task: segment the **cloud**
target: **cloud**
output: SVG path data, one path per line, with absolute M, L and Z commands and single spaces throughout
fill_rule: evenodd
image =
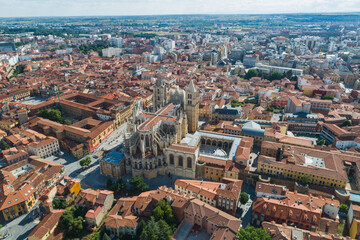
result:
M 101 15 L 145 15 L 168 14 L 218 14 L 271 13 L 337 12 L 350 12 L 360 10 L 360 1 L 358 0 L 276 0 L 219 0 L 0 0 L 1 12 L 1 17 L 36 16 L 78 16 Z

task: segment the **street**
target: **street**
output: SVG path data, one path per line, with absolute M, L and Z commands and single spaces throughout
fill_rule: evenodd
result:
M 27 237 L 40 221 L 39 216 L 40 209 L 39 208 L 39 201 L 37 201 L 34 205 L 32 209 L 26 214 L 24 214 L 20 216 L 9 222 L 4 222 L 0 223 L 4 226 L 0 229 L 0 234 L 3 236 L 7 235 L 9 236 L 5 238 L 7 239 L 16 240 L 23 240 L 27 238 Z
M 108 136 L 92 153 L 88 155 L 91 159 L 92 163 L 89 168 L 83 170 L 79 163 L 79 159 L 77 159 L 69 152 L 65 152 L 63 157 L 53 156 L 46 158 L 47 160 L 62 164 L 65 166 L 65 175 L 80 180 L 82 188 L 102 188 L 106 183 L 107 177 L 100 175 L 99 162 L 99 157 L 96 156 L 101 150 L 109 151 L 118 147 L 123 141 L 123 135 L 128 125 L 125 123 Z M 1 223 L 3 226 L 0 230 L 0 234 L 3 236 L 8 236 L 4 239 L 19 240 L 27 239 L 27 237 L 40 221 L 40 214 L 39 201 L 37 201 L 33 208 L 27 213 L 20 216 L 9 222 L 2 221 Z
M 92 167 L 96 166 L 99 167 L 99 161 L 100 157 L 98 155 L 100 151 L 109 151 L 114 149 L 122 143 L 124 139 L 123 138 L 124 133 L 127 127 L 127 122 L 113 132 L 102 142 L 99 145 L 93 152 L 83 158 L 89 156 L 92 162 L 90 166 L 93 170 L 96 169 Z M 65 175 L 79 180 L 83 180 L 83 176 L 78 177 L 79 174 L 84 175 L 84 171 L 91 172 L 87 169 L 83 170 L 79 163 L 79 159 L 77 159 L 69 152 L 65 152 L 64 157 L 52 156 L 45 159 L 48 160 L 65 165 Z M 100 175 L 100 171 L 98 168 L 97 170 Z

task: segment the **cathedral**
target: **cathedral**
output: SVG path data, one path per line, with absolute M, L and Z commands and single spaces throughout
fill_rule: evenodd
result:
M 160 74 L 153 88 L 153 111 L 141 113 L 134 117 L 128 124 L 128 131 L 125 137 L 124 150 L 125 170 L 127 174 L 144 176 L 146 178 L 152 178 L 169 173 L 168 167 L 169 163 L 164 153 L 169 146 L 175 144 L 179 144 L 182 139 L 186 137 L 188 133 L 195 133 L 198 128 L 199 108 L 199 94 L 192 79 L 185 91 L 178 88 L 172 89 L 168 91 L 165 83 Z M 195 177 L 195 164 L 196 158 L 192 157 L 188 165 L 192 167 L 188 169 L 190 177 Z

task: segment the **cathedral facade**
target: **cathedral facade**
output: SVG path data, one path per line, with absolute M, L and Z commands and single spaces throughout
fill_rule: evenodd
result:
M 128 122 L 128 131 L 125 138 L 124 149 L 125 170 L 127 174 L 144 176 L 146 178 L 153 178 L 159 175 L 168 174 L 169 161 L 165 157 L 164 152 L 170 145 L 180 143 L 182 139 L 186 137 L 188 131 L 196 132 L 198 123 L 198 99 L 198 93 L 192 80 L 185 91 L 178 88 L 173 89 L 168 92 L 165 84 L 160 75 L 154 85 L 153 94 L 153 112 L 140 113 Z M 191 177 L 195 177 L 195 155 L 184 156 L 184 175 Z M 169 102 L 167 97 L 169 94 Z

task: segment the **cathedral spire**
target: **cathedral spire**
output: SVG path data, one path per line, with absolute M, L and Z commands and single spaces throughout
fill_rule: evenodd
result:
M 195 85 L 194 84 L 193 80 L 190 80 L 190 82 L 187 88 L 186 89 L 187 92 L 193 93 L 197 92 L 196 89 Z
M 158 86 L 162 86 L 164 82 L 160 72 L 159 71 L 155 85 Z

